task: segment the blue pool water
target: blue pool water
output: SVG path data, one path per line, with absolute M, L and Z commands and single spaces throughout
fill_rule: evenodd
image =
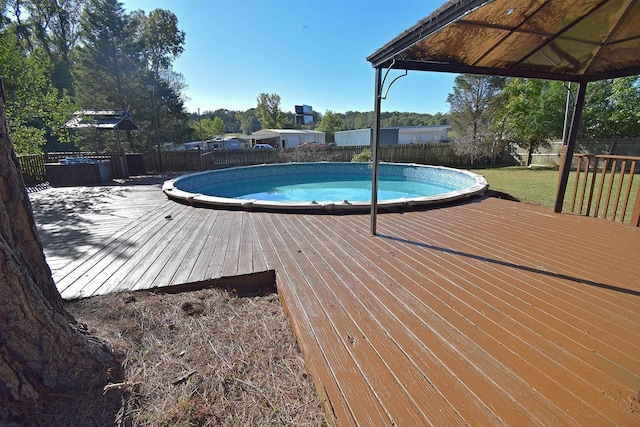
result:
M 194 204 L 218 207 L 234 207 L 248 209 L 308 209 L 349 210 L 365 209 L 370 205 L 372 165 L 367 163 L 322 163 L 295 163 L 262 165 L 215 170 L 187 175 L 165 182 L 162 189 L 169 198 Z M 381 163 L 379 168 L 378 205 L 391 207 L 414 206 L 464 198 L 484 192 L 488 186 L 483 177 L 469 172 L 455 169 L 422 165 Z
M 255 199 L 282 202 L 335 201 L 371 201 L 371 179 L 359 179 L 346 175 L 339 175 L 320 180 L 312 176 L 293 176 L 281 177 L 277 180 L 268 180 L 252 181 L 214 185 L 200 189 L 202 193 L 222 197 L 244 199 Z M 422 182 L 408 181 L 399 177 L 393 177 L 379 181 L 378 198 L 382 200 L 405 198 L 411 198 L 441 194 L 455 189 L 455 186 Z

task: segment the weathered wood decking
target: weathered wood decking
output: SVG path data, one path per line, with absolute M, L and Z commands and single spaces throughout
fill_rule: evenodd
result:
M 66 299 L 120 290 L 174 285 L 275 270 L 278 290 L 327 410 L 328 417 L 337 425 L 640 425 L 640 277 L 640 229 L 584 217 L 554 214 L 545 209 L 491 198 L 429 211 L 379 215 L 379 237 L 370 237 L 368 215 L 326 216 L 220 211 L 192 208 L 167 201 L 155 185 L 53 190 L 31 195 L 46 253 L 59 288 Z M 72 198 L 85 192 L 97 194 L 95 201 Z

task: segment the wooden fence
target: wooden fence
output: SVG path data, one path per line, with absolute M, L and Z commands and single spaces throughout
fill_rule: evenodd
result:
M 578 139 L 576 149 L 576 153 L 595 155 L 603 155 L 640 156 L 640 138 L 592 138 L 590 139 Z M 540 166 L 559 167 L 563 148 L 562 141 L 552 141 L 548 147 L 537 150 L 532 157 L 532 164 Z M 514 158 L 516 162 L 522 165 L 526 165 L 527 153 L 525 149 L 516 146 L 514 149 Z M 573 167 L 576 166 L 575 157 Z
M 146 164 L 150 172 L 167 172 L 198 171 L 230 167 L 277 163 L 321 161 L 347 162 L 352 160 L 353 156 L 360 153 L 368 147 L 364 146 L 352 147 L 335 147 L 321 145 L 308 149 L 289 149 L 229 150 L 220 150 L 205 152 L 200 150 L 174 151 L 164 151 L 161 158 L 162 166 L 160 168 L 160 160 L 156 151 L 148 152 L 146 156 Z M 459 156 L 455 156 L 451 147 L 446 144 L 441 145 L 385 146 L 380 148 L 380 161 L 418 163 L 428 163 L 442 165 L 456 166 L 464 165 Z
M 26 186 L 35 186 L 46 181 L 46 172 L 44 164 L 46 163 L 46 154 L 34 154 L 32 155 L 28 155 L 18 156 L 19 166 L 24 182 Z
M 34 186 L 42 183 L 46 181 L 46 169 L 45 164 L 50 163 L 58 163 L 60 159 L 71 158 L 90 158 L 96 160 L 109 160 L 111 177 L 117 179 L 121 179 L 128 176 L 128 172 L 126 166 L 126 161 L 123 161 L 123 154 L 113 153 L 72 152 L 51 152 L 53 153 L 35 154 L 18 156 L 19 166 L 26 186 Z
M 162 152 L 162 168 L 160 168 L 157 151 L 147 153 L 146 158 L 149 171 L 197 171 L 239 166 L 275 163 L 322 161 L 347 162 L 368 147 L 364 146 L 344 147 L 319 146 L 302 149 L 218 150 L 204 153 L 198 150 Z M 381 161 L 389 162 L 430 164 L 448 166 L 470 166 L 459 156 L 455 155 L 453 148 L 447 144 L 425 144 L 423 145 L 397 145 L 380 147 L 379 156 Z
M 161 159 L 156 150 L 144 154 L 145 170 L 151 173 L 166 172 L 190 172 L 230 167 L 274 163 L 321 161 L 332 161 L 347 162 L 367 148 L 366 146 L 346 147 L 337 147 L 320 145 L 299 149 L 221 150 L 204 152 L 199 149 L 183 151 L 161 151 Z M 111 174 L 112 178 L 123 178 L 128 177 L 127 162 L 123 160 L 123 155 L 115 153 L 69 152 L 55 152 L 42 154 L 19 156 L 20 168 L 27 186 L 33 186 L 46 181 L 45 163 L 55 163 L 62 159 L 69 157 L 91 158 L 98 160 L 110 160 Z M 448 144 L 418 144 L 414 145 L 403 145 L 381 146 L 379 152 L 380 161 L 404 163 L 417 163 L 450 166 L 470 166 L 459 156 L 455 155 L 453 148 Z
M 640 181 L 640 176 L 635 176 L 640 168 L 640 157 L 630 156 L 600 155 L 578 154 L 574 155 L 577 161 L 574 186 L 569 211 L 578 214 L 606 219 L 629 224 L 636 227 L 640 226 Z

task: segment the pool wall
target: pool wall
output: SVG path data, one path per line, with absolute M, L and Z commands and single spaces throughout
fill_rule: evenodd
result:
M 164 182 L 163 191 L 171 199 L 195 205 L 226 208 L 240 208 L 250 210 L 307 211 L 364 211 L 370 209 L 370 201 L 338 201 L 280 202 L 251 199 L 238 199 L 205 195 L 200 192 L 214 184 L 223 184 L 236 183 L 240 186 L 243 182 L 265 179 L 275 180 L 279 177 L 316 176 L 320 179 L 322 176 L 344 174 L 371 179 L 372 163 L 350 162 L 320 162 L 316 163 L 300 163 L 270 164 L 222 169 L 190 174 Z M 406 198 L 379 201 L 378 206 L 383 209 L 388 208 L 414 207 L 438 203 L 448 202 L 484 193 L 488 186 L 484 177 L 467 171 L 449 168 L 414 164 L 380 163 L 379 172 L 380 181 L 386 177 L 402 178 L 407 181 L 430 182 L 460 188 L 446 193 L 433 196 Z

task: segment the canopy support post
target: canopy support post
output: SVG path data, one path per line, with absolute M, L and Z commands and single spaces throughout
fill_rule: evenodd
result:
M 554 209 L 555 213 L 561 213 L 565 195 L 575 147 L 577 138 L 578 130 L 581 118 L 585 97 L 587 81 L 579 82 L 577 95 L 574 106 L 572 121 L 568 138 L 564 151 L 559 172 L 560 176 L 559 180 Z
M 375 68 L 375 82 L 374 105 L 374 116 L 372 142 L 372 160 L 371 211 L 370 232 L 373 237 L 377 234 L 377 221 L 378 187 L 378 160 L 379 153 L 378 151 L 380 139 L 380 119 L 382 92 L 382 84 L 381 80 L 382 70 L 381 68 Z

